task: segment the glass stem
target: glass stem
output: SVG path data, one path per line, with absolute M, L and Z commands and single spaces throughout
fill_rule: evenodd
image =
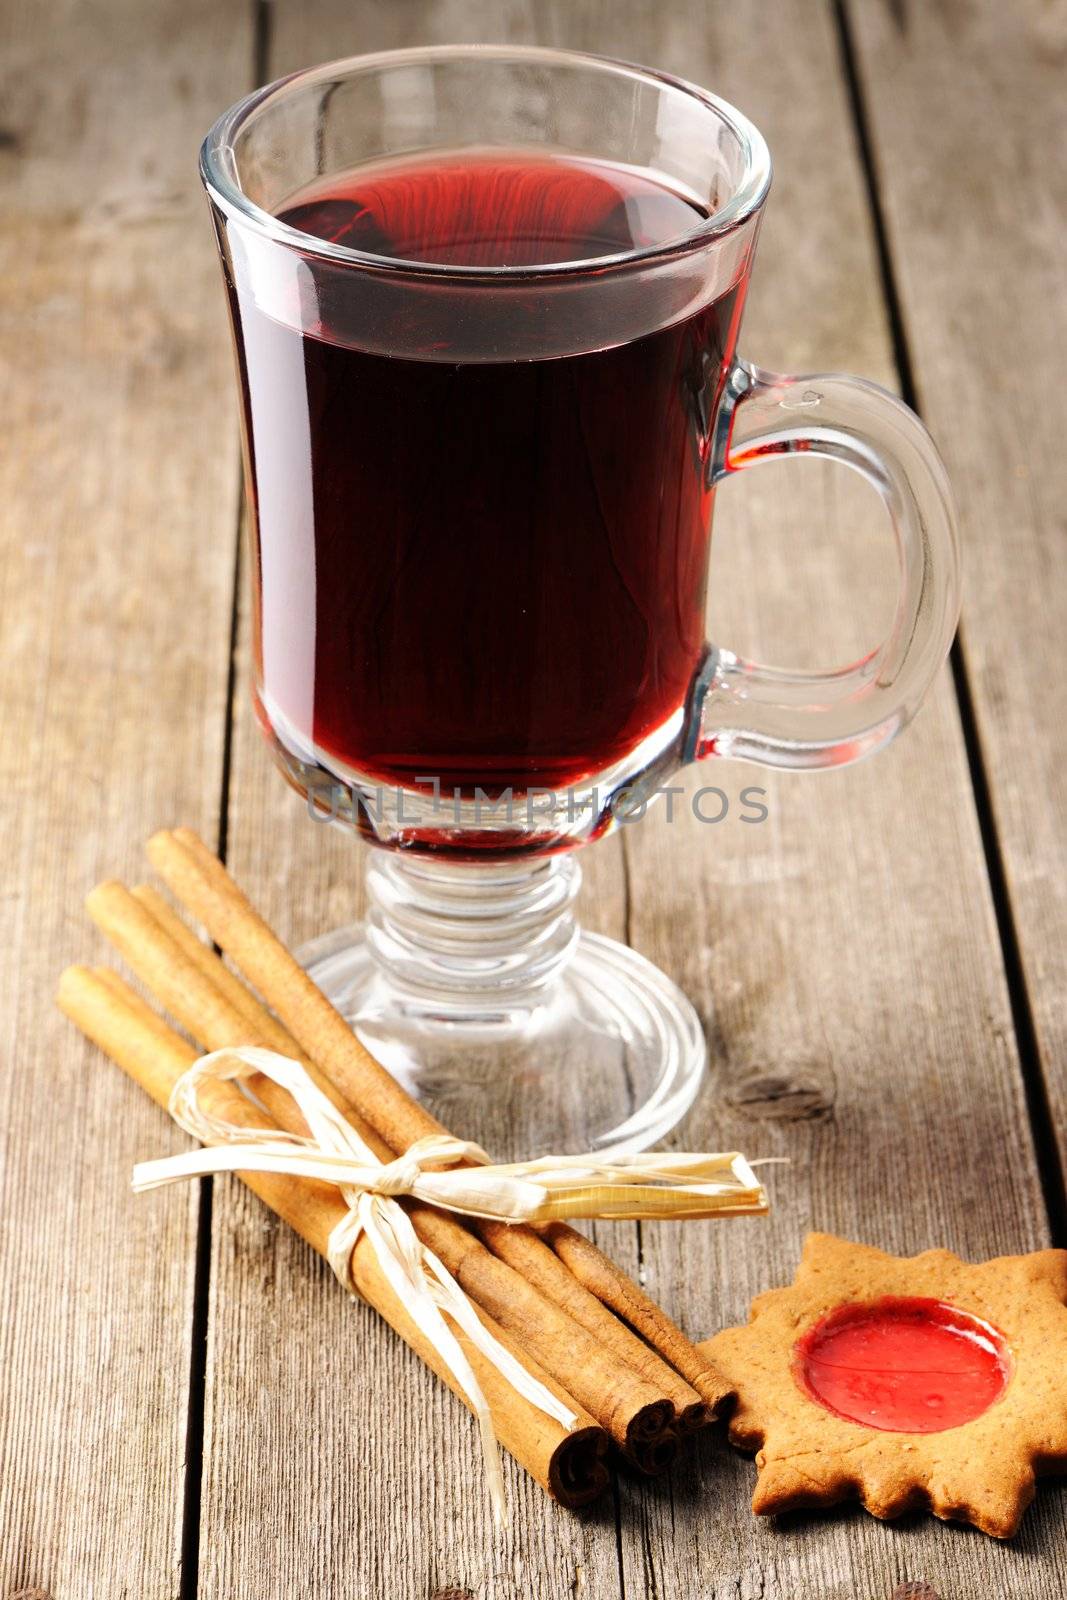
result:
M 450 1001 L 465 1011 L 478 1007 L 538 1005 L 571 959 L 580 934 L 573 907 L 582 878 L 573 854 L 487 865 L 448 863 L 394 853 L 372 852 L 367 869 L 368 908 L 365 939 L 374 962 L 392 986 L 445 1005 Z

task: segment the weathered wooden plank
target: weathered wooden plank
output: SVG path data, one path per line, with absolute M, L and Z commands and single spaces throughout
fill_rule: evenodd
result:
M 1061 155 L 1067 143 L 1067 14 L 1062 6 L 1029 0 L 1006 9 L 989 0 L 939 6 L 881 5 L 866 0 L 851 11 L 889 239 L 922 407 L 943 442 L 960 500 L 968 546 L 963 629 L 965 656 L 1036 1031 L 1062 1157 L 1067 1160 L 1067 880 L 1064 865 L 1067 795 L 1058 746 L 1067 700 L 1056 652 L 1067 612 L 1067 577 L 1063 562 L 1067 499 L 1062 368 L 1067 336 L 1063 260 L 1067 226 L 1067 172 Z
M 742 1318 L 754 1290 L 790 1278 L 803 1232 L 814 1224 L 907 1252 L 940 1242 L 976 1257 L 1042 1243 L 1043 1220 L 966 763 L 946 673 L 931 707 L 888 756 L 822 780 L 784 774 L 767 779 L 770 818 L 763 827 L 667 825 L 662 815 L 628 832 L 634 942 L 670 970 L 702 1006 L 721 1062 L 718 1089 L 684 1130 L 685 1143 L 789 1154 L 793 1164 L 773 1177 L 779 1207 L 770 1225 L 645 1231 L 648 1282 L 692 1332 Z M 778 165 L 742 346 L 757 360 L 790 368 L 841 366 L 891 382 L 892 372 L 869 224 L 829 7 L 779 4 L 769 38 L 764 7 L 743 5 L 704 14 L 704 27 L 652 20 L 643 8 L 586 8 L 581 29 L 561 7 L 557 37 L 644 58 L 710 83 L 750 111 L 767 134 Z M 704 1481 L 676 1478 L 673 1501 L 651 1492 L 625 1496 L 623 1520 L 627 1594 L 734 1596 L 764 1592 L 887 1596 L 899 1579 L 926 1576 L 941 1593 L 1059 1594 L 1064 1583 L 1064 1494 L 1048 1490 L 1015 1545 L 1003 1548 L 921 1519 L 891 1530 L 863 1517 L 805 1519 L 775 1530 L 746 1515 L 752 1469 L 709 1451 Z M 809 628 L 824 660 L 868 574 L 865 540 L 883 538 L 876 512 L 859 503 L 858 543 L 837 562 L 847 525 L 829 497 L 798 510 L 788 465 L 720 491 L 717 558 L 713 557 L 712 630 L 782 661 Z M 721 769 L 709 768 L 690 782 L 717 782 Z M 870 611 L 852 619 L 872 639 Z
M 686 1142 L 732 1143 L 794 1159 L 776 1181 L 780 1212 L 771 1224 L 646 1231 L 644 1269 L 653 1288 L 696 1334 L 743 1316 L 751 1292 L 790 1275 L 804 1228 L 815 1223 L 906 1250 L 939 1240 L 975 1254 L 1041 1243 L 1040 1210 L 999 959 L 953 698 L 947 680 L 909 739 L 875 765 L 827 778 L 763 778 L 751 769 L 718 767 L 694 778 L 737 793 L 744 782 L 766 782 L 771 816 L 760 828 L 650 819 L 627 832 L 633 940 L 675 974 L 703 1008 L 721 1064 L 718 1087 L 686 1131 Z M 410 1600 L 457 1583 L 480 1597 L 616 1593 L 615 1538 L 609 1512 L 567 1518 L 511 1475 L 512 1531 L 504 1551 L 492 1548 L 469 1423 L 361 1308 L 348 1308 L 305 1252 L 228 1188 L 217 1192 L 210 1447 L 204 1495 L 203 1594 L 277 1596 L 316 1587 Z M 445 0 L 380 6 L 296 1 L 276 7 L 272 74 L 332 55 L 439 39 L 508 38 L 585 47 L 651 61 L 713 85 L 751 111 L 769 135 L 780 163 L 744 345 L 767 365 L 850 367 L 887 380 L 892 373 L 864 196 L 828 8 L 784 0 L 768 29 L 766 8 L 579 4 Z M 749 1516 L 751 1466 L 711 1443 L 665 1488 L 621 1484 L 625 1594 L 718 1597 L 769 1594 L 888 1595 L 899 1578 L 927 1575 L 945 1592 L 1051 1596 L 1061 1589 L 1062 1497 L 1048 1494 L 1011 1550 L 919 1521 L 890 1531 L 862 1517 L 815 1519 L 774 1531 Z M 836 476 L 809 468 L 811 503 L 797 510 L 798 485 L 777 470 L 721 493 L 712 620 L 728 642 L 775 659 L 845 657 L 874 637 L 892 568 L 876 512 Z M 358 914 L 360 854 L 348 841 L 313 826 L 280 787 L 242 707 L 235 737 L 230 837 L 232 865 L 294 941 Z M 587 853 L 586 918 L 619 933 L 627 918 L 616 840 Z M 340 1372 L 336 1351 L 352 1351 L 368 1378 Z M 616 1230 L 619 1257 L 632 1253 L 632 1233 Z
M 217 822 L 236 495 L 234 419 L 210 404 L 228 377 L 225 337 L 195 169 L 196 141 L 210 110 L 240 90 L 251 54 L 245 7 L 216 0 L 75 4 L 47 0 L 4 10 L 0 26 L 4 89 L 2 150 L 5 448 L 0 466 L 0 626 L 4 666 L 0 679 L 0 848 L 8 875 L 0 902 L 0 1103 L 4 1313 L 0 1323 L 0 1588 L 66 1597 L 175 1595 L 178 1584 L 197 1191 L 133 1200 L 127 1178 L 135 1157 L 182 1144 L 153 1108 L 78 1039 L 50 1002 L 61 966 L 99 953 L 80 908 L 82 893 L 101 875 L 137 868 L 142 838 L 165 817 L 198 817 L 210 834 Z
M 611 1495 L 580 1518 L 561 1511 L 510 1461 L 504 1462 L 511 1528 L 503 1545 L 494 1541 L 474 1425 L 463 1407 L 432 1378 L 367 1307 L 347 1302 L 322 1264 L 235 1185 L 215 1186 L 213 1306 L 201 1548 L 201 1592 L 206 1600 L 287 1600 L 293 1593 L 344 1593 L 372 1600 L 420 1600 L 453 1587 L 482 1596 L 613 1596 L 619 1589 L 614 1507 Z M 236 711 L 228 855 L 233 870 L 292 944 L 355 919 L 363 909 L 363 850 L 355 841 L 313 822 L 277 776 L 243 698 Z M 322 0 L 309 5 L 286 2 L 275 7 L 269 70 L 272 77 L 320 59 L 436 39 L 531 36 L 525 6 L 511 6 L 504 18 L 488 4 L 464 8 Z M 590 855 L 585 901 L 587 922 L 622 937 L 625 913 L 621 850 L 615 841 Z M 620 1229 L 617 1256 L 636 1266 L 633 1228 Z M 246 606 L 242 618 L 242 689 L 249 659 Z

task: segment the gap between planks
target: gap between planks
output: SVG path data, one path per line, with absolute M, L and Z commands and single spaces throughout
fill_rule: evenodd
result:
M 1058 1153 L 1053 1115 L 1042 1064 L 1030 993 L 1024 969 L 1016 921 L 992 799 L 989 771 L 981 741 L 961 622 L 950 653 L 951 671 L 1011 1008 L 1016 1043 L 1051 1244 L 1067 1247 L 1067 1184 Z M 891 244 L 882 203 L 869 114 L 860 73 L 847 0 L 832 0 L 843 73 L 863 177 L 866 186 L 882 292 L 901 397 L 919 416 L 922 412 Z

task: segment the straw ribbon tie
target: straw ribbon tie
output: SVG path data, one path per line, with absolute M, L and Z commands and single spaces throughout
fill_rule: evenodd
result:
M 490 1159 L 478 1147 L 444 1134 L 427 1137 L 390 1163 L 383 1164 L 347 1120 L 320 1091 L 300 1064 L 270 1051 L 247 1047 L 210 1053 L 196 1061 L 175 1084 L 168 1109 L 180 1126 L 211 1148 L 136 1166 L 132 1186 L 139 1191 L 189 1176 L 222 1170 L 296 1171 L 305 1176 L 316 1158 L 325 1158 L 322 1177 L 337 1182 L 348 1209 L 329 1235 L 326 1257 L 345 1290 L 352 1292 L 352 1252 L 364 1231 L 395 1294 L 449 1368 L 470 1403 L 478 1422 L 494 1515 L 499 1525 L 505 1512 L 504 1489 L 498 1449 L 489 1408 L 467 1356 L 442 1314 L 446 1311 L 476 1347 L 530 1403 L 569 1429 L 578 1421 L 576 1414 L 530 1373 L 485 1327 L 467 1296 L 437 1256 L 422 1244 L 395 1197 L 415 1191 L 425 1164 L 465 1159 L 485 1163 Z M 310 1137 L 279 1130 L 250 1128 L 229 1122 L 206 1108 L 199 1094 L 207 1080 L 247 1080 L 260 1072 L 290 1092 L 309 1127 Z M 341 1181 L 329 1171 L 331 1157 L 341 1157 L 349 1181 Z
M 577 1416 L 487 1330 L 469 1298 L 436 1255 L 422 1244 L 398 1199 L 406 1195 L 460 1214 L 511 1221 L 535 1221 L 570 1216 L 703 1216 L 767 1210 L 767 1199 L 749 1164 L 740 1155 L 648 1154 L 604 1159 L 593 1154 L 495 1166 L 479 1146 L 444 1133 L 427 1136 L 385 1164 L 296 1061 L 262 1048 L 240 1046 L 199 1057 L 175 1084 L 168 1107 L 174 1120 L 207 1148 L 136 1165 L 132 1187 L 141 1191 L 186 1178 L 226 1171 L 255 1171 L 306 1177 L 336 1185 L 348 1208 L 329 1236 L 327 1259 L 344 1288 L 352 1293 L 352 1252 L 364 1233 L 393 1292 L 455 1377 L 478 1420 L 494 1512 L 499 1522 L 504 1512 L 503 1478 L 489 1408 L 467 1357 L 444 1313 L 527 1401 L 570 1430 Z M 201 1091 L 212 1081 L 241 1081 L 254 1102 L 254 1077 L 261 1073 L 290 1094 L 309 1128 L 308 1135 L 232 1123 L 206 1107 Z M 461 1161 L 475 1165 L 443 1171 L 434 1169 Z
M 422 1173 L 422 1158 L 406 1153 L 382 1167 L 375 1186 L 376 1192 L 384 1196 L 393 1197 L 400 1195 L 410 1194 Z

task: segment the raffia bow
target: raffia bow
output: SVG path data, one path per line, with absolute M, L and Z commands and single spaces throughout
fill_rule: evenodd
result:
M 525 1399 L 569 1430 L 578 1418 L 486 1329 L 468 1297 L 440 1260 L 419 1239 L 397 1198 L 405 1195 L 461 1215 L 517 1222 L 586 1218 L 702 1217 L 768 1210 L 765 1192 L 743 1156 L 657 1153 L 600 1158 L 593 1154 L 497 1165 L 478 1146 L 443 1133 L 422 1139 L 393 1161 L 383 1163 L 297 1061 L 258 1047 L 217 1051 L 199 1058 L 176 1083 L 168 1107 L 174 1120 L 207 1148 L 137 1164 L 132 1183 L 138 1192 L 188 1178 L 229 1171 L 287 1174 L 336 1185 L 349 1208 L 330 1236 L 327 1259 L 343 1286 L 352 1293 L 351 1257 L 360 1235 L 366 1233 L 393 1291 L 452 1372 L 471 1404 L 479 1425 L 494 1513 L 501 1520 L 504 1509 L 503 1479 L 489 1408 L 462 1348 L 445 1319 L 445 1312 Z M 212 1081 L 246 1081 L 261 1073 L 291 1094 L 309 1129 L 308 1135 L 239 1126 L 213 1113 L 201 1100 L 201 1089 Z M 471 1167 L 426 1170 L 461 1161 L 476 1163 Z

